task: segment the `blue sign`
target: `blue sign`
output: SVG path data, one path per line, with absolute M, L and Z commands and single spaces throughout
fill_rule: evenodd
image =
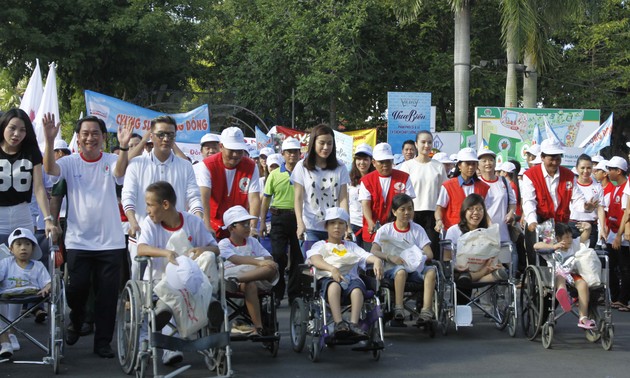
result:
M 409 92 L 388 92 L 388 128 L 387 139 L 394 153 L 401 153 L 403 142 L 407 140 L 416 140 L 416 134 L 422 130 L 430 131 L 431 127 L 431 93 Z

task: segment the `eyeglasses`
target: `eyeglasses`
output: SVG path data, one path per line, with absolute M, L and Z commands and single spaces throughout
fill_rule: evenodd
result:
M 483 207 L 472 207 L 467 209 L 467 211 L 471 213 L 483 213 L 484 210 Z
M 175 138 L 175 133 L 173 132 L 159 132 L 154 134 L 158 139 L 162 140 L 168 137 L 169 140 L 174 140 Z

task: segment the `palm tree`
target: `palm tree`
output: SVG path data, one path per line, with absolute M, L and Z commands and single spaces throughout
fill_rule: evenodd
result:
M 454 130 L 459 131 L 466 130 L 468 125 L 469 88 L 470 78 L 470 20 L 471 14 L 470 10 L 471 0 L 448 0 L 454 13 L 455 24 L 454 49 Z M 402 23 L 409 23 L 415 20 L 420 12 L 424 1 L 422 0 L 400 0 L 402 1 L 392 2 L 394 12 L 398 20 Z

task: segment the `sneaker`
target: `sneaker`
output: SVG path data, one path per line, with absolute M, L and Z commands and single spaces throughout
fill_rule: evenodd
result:
M 183 352 L 179 351 L 176 351 L 164 350 L 163 353 L 162 361 L 164 365 L 173 365 L 179 363 L 183 361 Z
M 10 335 L 9 333 L 9 338 L 13 351 L 19 351 L 20 349 L 21 348 L 17 338 L 16 335 L 11 333 Z
M 350 331 L 354 334 L 354 338 L 358 340 L 366 340 L 368 339 L 368 335 L 366 331 L 357 324 L 355 323 L 349 323 Z
M 430 309 L 423 309 L 420 311 L 419 318 L 419 319 L 425 322 L 431 321 L 434 317 L 434 314 L 432 310 Z
M 404 310 L 405 309 L 396 307 L 395 309 L 394 307 L 394 320 L 398 321 L 402 321 L 405 319 L 405 315 Z
M 67 345 L 75 345 L 78 340 L 80 336 L 79 332 L 76 331 L 76 329 L 73 324 L 71 324 L 67 327 L 65 337 L 65 341 Z
M 234 293 L 239 291 L 239 284 L 240 284 L 237 278 L 235 277 L 230 277 L 224 280 L 225 286 L 225 291 Z
M 10 342 L 3 342 L 1 345 L 0 354 L 0 358 L 11 358 L 13 354 L 13 349 Z
M 252 326 L 247 324 L 234 324 L 231 329 L 231 333 L 238 334 L 250 334 L 256 331 L 255 327 Z
M 334 334 L 335 338 L 340 339 L 348 338 L 351 334 L 350 328 L 348 323 L 346 321 L 342 321 L 338 323 L 335 323 L 335 329 Z
M 492 276 L 495 280 L 496 281 L 504 281 L 508 279 L 509 277 L 507 272 L 505 269 L 501 268 L 502 269 L 498 269 L 493 272 L 492 271 Z
M 569 297 L 569 295 L 566 289 L 566 288 L 561 287 L 563 288 L 559 288 L 556 292 L 556 298 L 558 302 L 562 308 L 564 312 L 568 312 L 571 311 L 571 303 Z

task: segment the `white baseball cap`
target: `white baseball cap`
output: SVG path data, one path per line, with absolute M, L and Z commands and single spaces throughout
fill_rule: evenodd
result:
M 274 149 L 273 149 L 269 147 L 265 147 L 260 150 L 260 155 L 265 155 L 267 157 L 275 153 Z
M 54 147 L 53 149 L 54 151 L 59 150 L 65 150 L 70 151 L 68 144 L 62 139 L 56 139 L 54 143 Z
M 558 142 L 554 139 L 545 139 L 541 144 L 541 153 L 543 153 L 546 155 L 560 155 L 564 154 L 564 150 L 559 142 Z
M 525 152 L 537 156 L 540 154 L 541 150 L 541 146 L 538 144 L 531 144 L 525 151 Z
M 507 162 L 503 163 L 500 170 L 506 172 L 511 173 L 515 171 L 516 167 L 512 162 Z
M 496 153 L 488 148 L 487 147 L 483 147 L 485 148 L 480 149 L 477 154 L 477 158 L 479 158 L 482 156 L 486 155 L 490 155 L 496 158 Z
M 289 137 L 284 140 L 282 144 L 281 151 L 283 152 L 286 150 L 301 150 L 301 144 L 297 139 L 292 137 Z
M 207 133 L 202 137 L 199 144 L 203 146 L 204 143 L 215 142 L 220 142 L 220 138 L 219 135 L 210 133 Z
M 608 172 L 607 163 L 608 165 L 608 160 L 601 160 L 601 161 L 597 163 L 597 165 L 593 168 L 594 172 L 596 170 L 601 170 L 605 172 Z
M 623 170 L 624 172 L 628 172 L 628 164 L 626 160 L 621 157 L 617 156 L 614 156 L 608 161 L 607 166 L 609 168 L 617 168 Z
M 471 162 L 478 162 L 477 154 L 474 148 L 467 147 L 462 149 L 457 153 L 457 162 L 465 161 L 466 162 L 470 161 Z
M 266 163 L 267 167 L 271 168 L 270 167 L 275 164 L 279 166 L 281 166 L 284 161 L 284 160 L 281 154 L 275 153 L 268 156 L 267 155 Z
M 377 161 L 392 160 L 394 159 L 394 155 L 393 155 L 391 146 L 387 143 L 379 143 L 374 147 L 373 152 L 373 159 Z
M 358 145 L 357 146 L 354 154 L 355 156 L 360 153 L 367 155 L 371 157 L 373 155 L 373 151 L 372 147 L 368 144 L 367 143 L 363 143 Z
M 225 212 L 223 216 L 224 226 L 222 226 L 222 229 L 227 229 L 230 225 L 247 220 L 256 219 L 257 217 L 249 214 L 249 213 L 243 206 L 237 205 L 230 208 Z
M 457 162 L 457 154 L 451 154 L 450 157 L 449 157 L 452 162 L 455 163 Z
M 598 163 L 604 160 L 604 157 L 600 155 L 594 155 L 596 156 L 592 156 L 591 159 L 593 163 Z
M 436 160 L 441 163 L 450 164 L 454 163 L 452 162 L 454 161 L 450 160 L 447 154 L 443 152 L 437 152 L 439 153 L 435 153 L 432 158 L 435 160 Z
M 349 223 L 349 215 L 344 209 L 337 207 L 327 208 L 324 215 L 324 219 L 317 224 L 322 227 L 325 227 L 326 222 L 331 220 L 340 219 L 346 222 L 347 223 Z
M 38 242 L 32 231 L 26 228 L 17 228 L 9 235 L 8 242 L 9 246 L 11 246 L 15 240 L 24 238 L 30 240 L 33 245 L 33 251 L 31 256 L 31 260 L 40 260 L 42 257 L 42 252 Z
M 248 145 L 245 143 L 243 131 L 237 127 L 229 127 L 222 131 L 220 139 L 222 144 L 224 148 L 231 150 L 248 150 Z

